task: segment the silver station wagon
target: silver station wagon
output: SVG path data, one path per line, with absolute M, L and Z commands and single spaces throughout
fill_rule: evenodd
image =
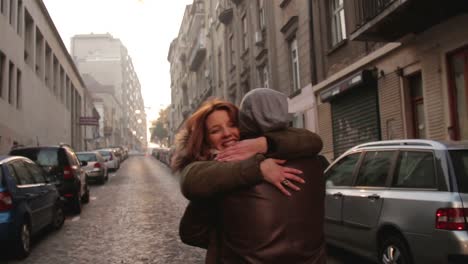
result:
M 468 263 L 468 141 L 450 142 L 443 142 L 427 140 L 393 140 L 367 143 L 352 148 L 335 160 L 326 171 L 326 216 L 325 230 L 328 243 L 382 263 Z

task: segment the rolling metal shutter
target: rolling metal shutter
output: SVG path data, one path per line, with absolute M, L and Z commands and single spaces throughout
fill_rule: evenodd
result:
M 371 141 L 376 141 L 381 139 L 377 91 L 376 85 L 362 85 L 353 89 L 342 95 L 336 97 L 331 100 L 332 117 L 333 137 L 334 154 L 335 158 L 353 146 Z

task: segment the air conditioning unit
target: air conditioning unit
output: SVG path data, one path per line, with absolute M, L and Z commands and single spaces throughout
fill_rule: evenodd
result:
M 263 44 L 263 36 L 261 32 L 257 31 L 256 33 L 255 31 L 255 43 L 256 45 L 260 45 Z

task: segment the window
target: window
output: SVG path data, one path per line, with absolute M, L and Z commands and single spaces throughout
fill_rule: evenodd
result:
M 406 77 L 409 90 L 410 99 L 411 103 L 411 108 L 412 116 L 409 118 L 412 120 L 413 134 L 414 138 L 426 138 L 425 118 L 423 94 L 422 79 L 420 71 L 419 73 Z
M 20 36 L 22 36 L 23 16 L 23 2 L 22 0 L 18 0 L 17 15 L 17 34 Z
M 6 57 L 0 50 L 0 97 L 2 97 L 3 99 L 4 93 L 4 83 L 7 79 L 6 78 Z
M 221 49 L 219 49 L 218 54 L 218 70 L 217 68 L 218 74 L 218 84 L 222 89 L 222 77 L 223 71 L 222 56 Z M 177 88 L 176 91 L 178 90 Z
M 466 150 L 453 150 L 449 152 L 454 169 L 455 174 L 457 178 L 459 192 L 464 193 L 468 193 L 468 151 Z
M 64 85 L 65 79 L 65 75 L 64 70 L 60 65 L 59 67 L 59 93 L 61 102 L 64 103 L 65 86 Z
M 33 64 L 34 58 L 32 57 L 33 51 L 32 53 L 34 40 L 33 38 L 34 36 L 34 23 L 32 18 L 27 9 L 24 9 L 25 31 L 24 45 L 25 49 L 24 54 L 24 59 L 27 64 L 28 64 L 32 67 L 34 66 Z
M 18 69 L 17 68 L 16 85 L 16 105 L 17 109 L 20 109 L 21 107 L 22 86 L 22 74 L 20 70 Z
M 46 41 L 45 47 L 46 45 L 45 52 L 45 84 L 50 88 L 52 88 L 52 51 L 50 47 Z
M 10 0 L 9 3 L 9 22 L 14 28 L 15 26 L 14 24 L 16 20 L 16 6 L 15 6 L 17 1 L 15 0 Z
M 24 162 L 25 166 L 28 170 L 35 182 L 36 183 L 44 183 L 46 182 L 45 175 L 44 171 L 34 163 Z
M 297 128 L 304 128 L 305 126 L 305 117 L 303 113 L 301 112 L 297 113 L 295 113 L 292 122 L 292 127 Z
M 9 64 L 9 82 L 8 89 L 8 100 L 9 104 L 13 104 L 14 90 L 15 81 L 14 83 L 15 72 L 16 73 L 14 64 L 10 61 Z
M 14 176 L 16 180 L 18 185 L 23 185 L 34 184 L 35 182 L 34 178 L 32 176 L 27 169 L 26 170 L 25 163 L 22 161 L 15 161 L 8 165 L 8 168 L 10 171 Z
M 334 186 L 351 186 L 353 181 L 353 174 L 361 153 L 355 153 L 347 156 L 343 158 L 331 167 L 329 171 L 327 171 L 326 178 L 327 186 L 331 187 Z
M 0 13 L 3 14 L 5 13 L 5 10 L 6 0 L 0 0 Z
M 370 151 L 365 154 L 365 157 L 359 171 L 357 178 L 356 186 L 367 186 L 380 187 L 385 186 L 390 167 L 391 167 L 392 159 L 395 153 L 394 151 Z
M 37 27 L 36 30 L 36 67 L 35 69 L 38 76 L 42 81 L 43 76 L 42 78 L 44 68 L 44 64 L 43 58 L 44 60 L 44 53 L 43 55 L 44 50 L 43 47 L 44 43 L 44 39 L 41 33 Z
M 244 15 L 242 18 L 242 26 L 243 44 L 243 49 L 241 50 L 245 51 L 248 50 L 248 28 L 247 19 L 247 15 Z
M 259 74 L 260 84 L 262 88 L 269 88 L 269 79 L 268 66 L 266 65 L 259 69 Z
M 453 123 L 453 132 L 452 139 L 459 140 L 468 140 L 468 82 L 465 80 L 468 80 L 468 48 L 461 51 L 454 54 L 449 57 L 449 71 L 451 104 L 452 106 L 451 112 Z
M 54 56 L 53 55 L 52 68 L 52 82 L 53 82 L 52 86 L 54 95 L 56 95 L 58 94 L 59 84 L 59 68 L 60 66 L 58 61 L 56 57 Z
M 234 67 L 235 65 L 235 58 L 234 41 L 234 37 L 232 33 L 229 38 L 229 43 L 230 57 L 230 61 L 231 67 Z
M 294 91 L 296 91 L 300 89 L 300 75 L 299 62 L 299 58 L 297 40 L 295 37 L 291 42 L 290 45 L 290 52 L 292 67 L 293 90 Z
M 329 2 L 331 6 L 330 8 L 331 12 L 331 28 L 332 46 L 336 45 L 345 39 L 346 39 L 346 26 L 345 21 L 344 4 L 344 0 L 330 0 Z
M 265 22 L 265 8 L 264 3 L 265 5 L 265 0 L 258 0 L 259 14 L 259 20 L 260 28 L 263 29 L 264 29 L 266 25 Z
M 434 158 L 433 154 L 429 152 L 402 151 L 399 156 L 397 165 L 395 178 L 392 185 L 393 187 L 414 188 L 436 188 L 436 178 Z

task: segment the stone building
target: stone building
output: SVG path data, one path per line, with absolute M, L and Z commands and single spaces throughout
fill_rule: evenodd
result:
M 313 0 L 312 12 L 314 30 L 315 40 L 313 44 L 317 68 L 317 83 L 312 86 L 318 105 L 318 131 L 324 140 L 324 152 L 330 158 L 335 158 L 350 147 L 360 143 L 376 140 L 411 138 L 423 138 L 445 140 L 451 139 L 455 140 L 468 139 L 467 76 L 467 56 L 468 36 L 461 26 L 468 23 L 468 3 L 464 1 L 403 1 L 393 0 L 375 1 L 355 0 L 351 1 L 335 0 Z
M 102 118 L 100 125 L 100 135 L 102 136 L 98 142 L 100 147 L 123 145 L 130 147 L 141 148 L 146 145 L 147 138 L 146 117 L 144 102 L 141 93 L 141 87 L 130 56 L 126 48 L 120 40 L 107 33 L 108 34 L 91 34 L 75 35 L 71 41 L 71 53 L 88 87 L 94 98 L 97 109 Z
M 69 144 L 76 150 L 85 150 L 85 145 L 86 133 L 93 133 L 92 128 L 79 125 L 80 117 L 93 114 L 93 107 L 85 102 L 92 100 L 80 75 L 72 59 L 68 53 L 44 4 L 41 0 L 35 1 L 20 1 L 0 1 L 0 76 L 0 153 L 4 154 L 9 151 L 14 141 L 24 146 L 57 144 L 61 142 Z
M 238 104 L 245 93 L 255 87 L 267 87 L 286 93 L 290 98 L 289 107 L 294 116 L 293 125 L 318 132 L 324 140 L 324 154 L 330 159 L 334 159 L 349 148 L 360 143 L 377 140 L 408 138 L 452 139 L 456 140 L 468 139 L 468 75 L 468 36 L 462 27 L 468 22 L 468 2 L 461 0 L 450 1 L 392 0 L 270 0 L 247 1 L 243 0 L 197 0 L 187 7 L 178 37 L 172 42 L 168 59 L 171 63 L 172 93 L 171 132 L 175 133 L 188 115 L 210 96 L 217 96 Z M 194 53 L 192 35 L 185 34 L 191 27 L 194 6 L 204 7 L 198 15 L 206 17 L 199 28 L 204 31 L 204 45 Z M 191 58 L 195 58 L 197 68 L 193 68 Z
M 253 88 L 266 87 L 281 91 L 289 95 L 291 99 L 290 111 L 295 113 L 294 125 L 315 130 L 315 115 L 311 92 L 313 69 L 311 61 L 309 0 L 290 1 L 276 1 L 258 0 L 254 1 L 214 0 L 195 0 L 192 5 L 187 6 L 178 36 L 171 44 L 168 57 L 171 67 L 171 80 L 172 99 L 170 121 L 171 137 L 178 130 L 185 119 L 205 100 L 210 97 L 218 97 L 239 104 L 243 96 Z

